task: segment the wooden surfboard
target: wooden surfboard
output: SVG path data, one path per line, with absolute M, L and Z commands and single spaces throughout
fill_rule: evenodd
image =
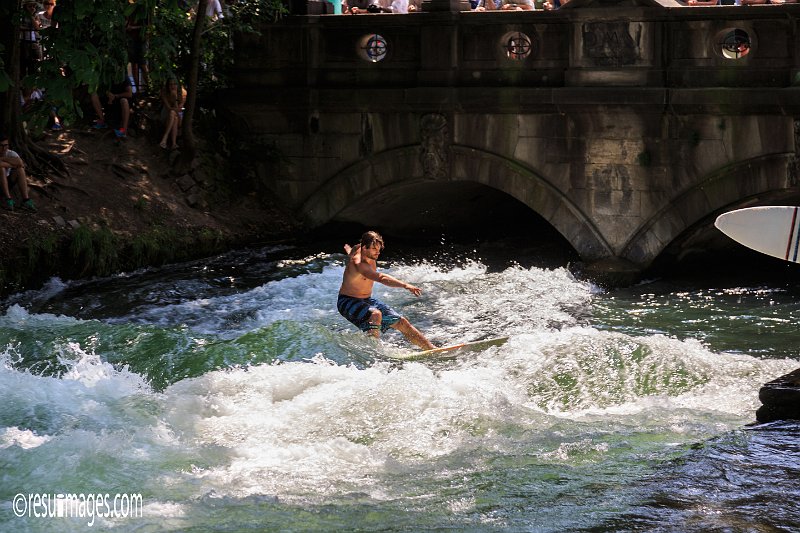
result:
M 499 338 L 487 339 L 464 343 L 422 351 L 399 354 L 389 354 L 388 357 L 394 359 L 406 361 L 414 361 L 430 359 L 434 359 L 438 357 L 453 356 L 457 353 L 465 351 L 478 351 L 486 349 L 492 346 L 499 346 L 505 343 L 509 337 L 501 337 Z
M 798 246 L 800 242 L 800 207 L 786 206 L 767 206 L 741 209 L 722 214 L 715 220 L 715 226 L 721 231 L 734 240 L 747 247 L 770 256 L 797 263 L 800 259 L 798 252 Z

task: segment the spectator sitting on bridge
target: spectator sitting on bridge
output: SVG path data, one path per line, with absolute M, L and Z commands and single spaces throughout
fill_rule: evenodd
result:
M 477 11 L 506 10 L 514 10 L 518 11 L 523 10 L 535 10 L 533 0 L 481 0 L 481 5 L 474 9 Z
M 390 9 L 392 13 L 401 14 L 407 14 L 409 10 L 409 0 L 393 0 L 391 4 Z
M 356 14 L 390 12 L 392 11 L 390 9 L 381 7 L 378 3 L 378 0 L 346 0 L 347 7 L 343 12 L 347 14 Z
M 518 11 L 523 10 L 534 10 L 534 4 L 532 0 L 502 0 L 502 5 L 501 10 L 514 10 Z
M 502 8 L 502 0 L 479 0 L 478 6 L 475 9 L 475 11 L 485 11 L 498 10 Z
M 777 5 L 787 3 L 795 3 L 797 0 L 741 0 L 741 5 L 759 5 L 772 4 Z

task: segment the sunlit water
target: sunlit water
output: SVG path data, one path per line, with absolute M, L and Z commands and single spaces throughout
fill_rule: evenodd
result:
M 55 279 L 42 290 L 13 296 L 3 306 L 0 331 L 0 531 L 242 531 L 423 531 L 427 530 L 512 531 L 784 531 L 800 529 L 800 452 L 794 423 L 752 428 L 760 385 L 800 366 L 796 344 L 800 302 L 792 288 L 761 286 L 694 288 L 657 282 L 609 293 L 573 278 L 564 268 L 488 267 L 479 259 L 457 263 L 397 261 L 386 266 L 389 273 L 423 287 L 421 299 L 401 290 L 376 287 L 376 292 L 440 345 L 500 335 L 511 337 L 506 345 L 433 363 L 392 363 L 385 355 L 410 349 L 398 334 L 387 334 L 382 344 L 373 343 L 335 313 L 335 299 L 343 268 L 343 255 L 316 254 L 304 258 L 294 249 L 264 249 L 161 270 L 68 285 Z M 141 493 L 143 517 L 85 519 L 17 517 L 12 502 L 17 493 Z

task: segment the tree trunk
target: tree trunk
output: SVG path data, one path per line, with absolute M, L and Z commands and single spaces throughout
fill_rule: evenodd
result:
M 199 65 L 201 53 L 202 35 L 206 20 L 206 10 L 209 0 L 199 0 L 189 57 L 189 69 L 186 81 L 187 89 L 187 97 L 184 108 L 184 113 L 182 125 L 183 147 L 181 155 L 178 159 L 178 168 L 182 170 L 188 170 L 196 154 L 196 142 L 193 132 L 193 117 L 196 105 L 198 89 Z
M 7 52 L 7 62 L 5 66 L 12 84 L 6 92 L 3 103 L 2 126 L 2 131 L 8 135 L 12 150 L 18 153 L 25 163 L 29 174 L 33 175 L 46 173 L 50 170 L 61 176 L 68 171 L 58 156 L 54 155 L 32 142 L 24 127 L 21 119 L 22 111 L 20 101 L 20 96 L 22 87 L 21 58 L 21 37 L 17 19 L 22 8 L 19 2 L 15 2 L 16 9 L 6 23 L 4 29 L 7 36 L 4 41 Z
M 20 91 L 21 87 L 20 80 L 21 75 L 20 60 L 20 30 L 16 22 L 21 8 L 20 2 L 14 2 L 16 6 L 7 22 L 8 38 L 5 43 L 7 47 L 7 62 L 5 67 L 11 81 L 11 85 L 5 95 L 3 110 L 3 130 L 9 137 L 11 144 L 15 147 L 20 148 L 27 143 L 27 137 L 20 121 Z

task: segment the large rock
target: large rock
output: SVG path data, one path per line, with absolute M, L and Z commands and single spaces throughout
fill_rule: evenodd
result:
M 779 420 L 800 420 L 800 368 L 765 384 L 759 391 L 759 396 L 762 406 L 757 410 L 756 415 L 758 422 L 763 423 Z

